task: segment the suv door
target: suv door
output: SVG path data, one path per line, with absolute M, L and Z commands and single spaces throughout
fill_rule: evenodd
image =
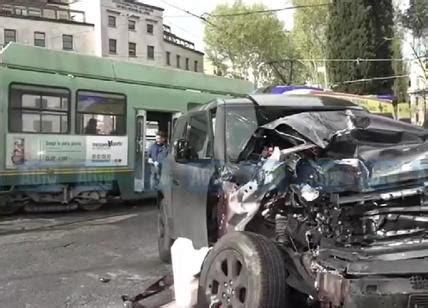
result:
M 175 238 L 180 237 L 184 237 L 192 239 L 195 247 L 207 246 L 206 208 L 209 186 L 215 170 L 215 163 L 213 159 L 213 132 L 212 125 L 215 121 L 215 112 L 209 110 L 190 114 L 187 123 L 185 135 L 185 140 L 189 148 L 192 152 L 192 158 L 182 162 L 175 162 L 172 174 L 172 201 L 173 233 Z

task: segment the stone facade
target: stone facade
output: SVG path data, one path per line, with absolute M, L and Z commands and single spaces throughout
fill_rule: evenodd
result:
M 5 0 L 0 3 L 0 47 L 4 47 L 10 41 L 15 41 L 19 43 L 53 49 L 63 50 L 147 64 L 152 64 L 192 71 L 203 72 L 204 54 L 196 50 L 193 43 L 173 34 L 170 27 L 163 24 L 163 9 L 132 0 Z M 180 65 L 177 65 L 177 59 L 180 59 Z

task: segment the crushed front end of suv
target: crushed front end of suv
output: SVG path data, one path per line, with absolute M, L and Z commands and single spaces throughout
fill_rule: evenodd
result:
M 225 121 L 218 125 L 224 125 L 224 162 L 214 162 L 214 170 L 208 182 L 206 206 L 206 224 L 208 241 L 216 242 L 233 233 L 246 232 L 262 236 L 279 249 L 285 271 L 284 294 L 298 294 L 308 306 L 312 304 L 323 307 L 390 307 L 405 308 L 428 307 L 428 132 L 421 128 L 370 113 L 341 99 L 321 96 L 271 97 L 251 97 L 249 104 L 223 104 L 224 111 L 219 113 Z M 207 270 L 205 276 L 208 302 L 218 293 L 219 308 L 233 301 L 234 294 L 226 278 L 224 287 L 213 291 L 213 281 L 224 284 Z M 245 248 L 232 246 L 227 251 L 238 251 L 234 258 L 240 262 L 239 271 L 247 265 L 246 279 L 252 275 L 245 257 Z M 238 298 L 234 307 L 254 307 Z M 251 284 L 247 280 L 245 298 L 251 290 Z M 223 269 L 224 274 L 229 277 L 231 269 Z M 270 302 L 265 307 L 278 307 Z M 227 249 L 217 254 L 219 259 Z M 187 224 L 192 220 L 189 212 Z M 210 262 L 216 262 L 215 258 L 208 258 Z

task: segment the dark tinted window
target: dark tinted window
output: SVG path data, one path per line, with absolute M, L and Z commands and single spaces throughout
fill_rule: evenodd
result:
M 176 67 L 179 68 L 181 67 L 181 59 L 180 55 L 176 55 Z
M 166 63 L 167 65 L 171 65 L 171 53 L 167 51 L 166 54 Z
M 66 50 L 73 50 L 73 36 L 71 35 L 63 35 L 63 49 Z
M 131 43 L 130 41 L 129 46 L 129 56 L 132 57 L 136 57 L 136 45 L 135 43 Z
M 68 89 L 62 89 L 52 88 L 41 86 L 13 84 L 10 88 L 10 101 L 9 131 L 12 133 L 50 133 L 63 134 L 68 133 L 69 127 L 70 93 Z
M 34 45 L 40 47 L 45 47 L 45 33 L 43 32 L 35 32 L 34 35 Z
M 108 16 L 108 26 L 111 27 L 116 27 L 116 17 L 114 16 Z
M 147 46 L 147 58 L 151 60 L 154 60 L 155 57 L 154 52 L 155 52 L 154 50 L 154 46 Z
M 87 91 L 78 91 L 77 96 L 77 134 L 96 135 L 126 135 L 126 97 L 121 94 L 115 94 Z
M 176 121 L 173 132 L 174 131 L 172 140 L 175 141 L 180 139 L 184 139 L 186 135 L 187 120 L 185 117 L 181 117 Z
M 112 54 L 116 54 L 117 52 L 117 41 L 114 39 L 109 39 L 109 53 Z
M 5 29 L 4 32 L 4 45 L 6 45 L 10 42 L 16 42 L 16 30 L 10 29 Z
M 154 25 L 152 24 L 147 24 L 147 33 L 152 34 L 154 33 Z
M 128 25 L 128 29 L 131 31 L 135 31 L 136 27 L 136 21 L 134 20 L 129 20 Z
M 201 112 L 190 117 L 186 132 L 187 136 L 186 139 L 194 157 L 202 158 L 206 157 L 208 146 L 208 135 L 209 129 L 207 116 L 205 112 Z

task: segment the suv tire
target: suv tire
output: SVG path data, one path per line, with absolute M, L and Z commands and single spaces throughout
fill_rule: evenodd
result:
M 171 247 L 174 241 L 171 239 L 166 211 L 165 206 L 162 202 L 160 202 L 158 214 L 158 252 L 160 260 L 165 263 L 170 264 L 171 262 Z
M 270 240 L 263 236 L 248 232 L 232 232 L 222 237 L 216 244 L 213 249 L 208 255 L 203 265 L 199 285 L 198 300 L 202 307 L 240 307 L 286 308 L 289 297 L 289 288 L 286 282 L 287 274 L 284 262 L 284 258 L 277 246 Z

